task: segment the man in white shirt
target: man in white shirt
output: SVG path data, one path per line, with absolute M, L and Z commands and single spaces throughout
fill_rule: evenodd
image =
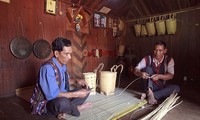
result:
M 137 76 L 141 76 L 144 80 L 144 92 L 141 97 L 141 99 L 145 99 L 147 96 L 149 104 L 156 104 L 158 99 L 163 99 L 167 97 L 172 93 L 174 92 L 178 93 L 180 91 L 180 87 L 176 85 L 168 84 L 167 85 L 166 81 L 171 80 L 174 76 L 174 62 L 173 58 L 169 57 L 170 56 L 165 55 L 167 51 L 166 43 L 162 41 L 161 41 L 154 43 L 154 48 L 153 55 L 150 55 L 143 58 L 134 69 L 134 74 Z

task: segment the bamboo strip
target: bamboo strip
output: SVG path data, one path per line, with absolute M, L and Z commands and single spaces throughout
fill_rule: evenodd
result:
M 134 110 L 135 110 L 144 105 L 148 103 L 146 102 L 148 101 L 144 100 L 135 105 L 130 107 L 127 109 L 127 108 L 121 111 L 125 111 L 126 112 L 117 113 L 116 115 L 112 115 L 110 118 L 112 119 L 110 120 L 116 120 L 125 115 L 133 111 Z M 113 118 L 113 116 L 114 116 L 114 117 Z
M 177 92 L 176 94 L 174 93 L 173 93 L 167 98 L 166 99 L 166 100 L 161 104 L 153 111 L 152 112 L 141 119 L 139 120 L 150 120 L 148 119 L 153 120 L 161 120 L 164 116 L 165 115 L 166 115 L 168 111 L 169 111 L 175 107 L 182 103 L 182 101 L 176 104 L 175 104 L 180 97 L 181 96 L 177 96 Z
M 175 101 L 177 100 L 174 101 L 174 100 L 176 96 L 172 96 L 172 98 L 168 99 L 162 108 L 150 119 L 153 120 L 160 120 L 166 113 L 167 108 L 168 110 L 168 106 L 169 108 L 173 102 L 177 102 Z

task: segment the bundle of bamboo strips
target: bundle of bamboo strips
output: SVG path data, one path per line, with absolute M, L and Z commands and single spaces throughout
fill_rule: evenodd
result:
M 161 104 L 154 110 L 150 113 L 144 117 L 139 120 L 161 120 L 164 116 L 165 115 L 166 115 L 168 111 L 169 111 L 175 107 L 182 103 L 182 101 L 178 102 L 180 103 L 175 104 L 176 102 L 180 97 L 181 96 L 177 96 L 177 93 L 172 93 L 169 97 L 165 99 L 166 100 L 161 103 L 163 104 Z

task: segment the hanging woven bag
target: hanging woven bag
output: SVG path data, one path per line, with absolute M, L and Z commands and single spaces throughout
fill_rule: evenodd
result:
M 156 20 L 155 26 L 156 24 L 157 35 L 165 35 L 166 33 L 166 28 L 165 23 L 164 16 L 159 16 L 159 20 L 157 22 Z
M 166 22 L 167 34 L 175 34 L 176 32 L 177 23 L 175 22 L 177 22 L 175 17 L 177 16 L 174 14 L 170 14 L 169 17 L 170 18 L 166 20 Z
M 154 18 L 150 18 L 149 20 L 150 21 L 146 23 L 146 27 L 148 35 L 149 36 L 153 36 L 157 33 L 156 32 L 154 21 Z
M 138 23 L 134 25 L 135 34 L 136 36 L 140 36 L 141 30 L 141 25 L 142 24 Z
M 147 31 L 145 25 L 142 25 L 141 30 L 141 36 L 147 36 Z

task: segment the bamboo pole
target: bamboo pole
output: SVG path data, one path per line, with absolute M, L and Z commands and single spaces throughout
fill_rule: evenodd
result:
M 151 17 L 165 16 L 172 13 L 174 14 L 178 14 L 181 13 L 195 10 L 199 10 L 200 9 L 199 5 L 198 7 L 191 8 L 178 11 L 174 12 L 167 13 L 158 15 L 148 16 L 144 18 L 141 18 L 135 19 L 124 21 L 127 23 L 135 22 L 135 21 L 149 19 Z

